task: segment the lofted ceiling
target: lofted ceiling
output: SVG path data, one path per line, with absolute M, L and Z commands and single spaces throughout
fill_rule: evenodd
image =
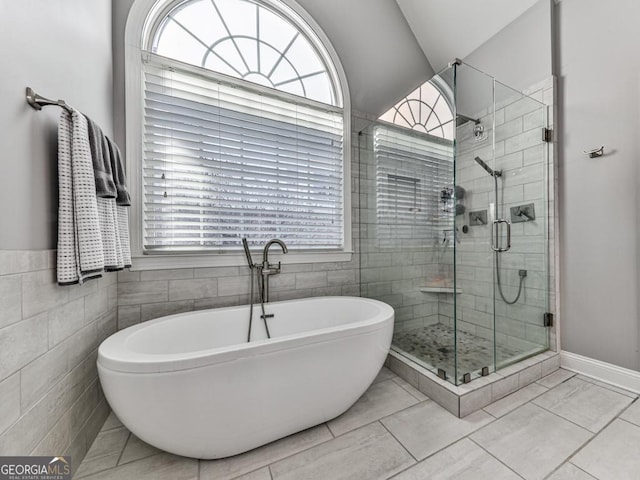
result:
M 348 80 L 352 106 L 357 111 L 378 116 L 415 87 L 433 76 L 433 72 L 395 0 L 297 0 L 298 4 L 303 7 L 320 26 L 331 42 L 341 60 Z
M 330 40 L 342 62 L 349 84 L 352 106 L 355 110 L 377 117 L 448 64 L 454 58 L 464 58 L 512 22 L 539 0 L 347 0 L 294 0 L 309 13 L 322 29 Z
M 434 0 L 396 0 L 416 39 L 432 67 L 437 72 L 446 67 L 449 62 L 455 58 L 463 59 L 535 4 L 539 0 L 456 0 L 452 1 Z

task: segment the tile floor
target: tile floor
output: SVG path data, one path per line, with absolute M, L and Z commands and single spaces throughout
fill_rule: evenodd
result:
M 456 418 L 388 370 L 384 368 L 374 383 L 360 400 L 345 414 L 327 423 L 234 457 L 213 461 L 200 461 L 163 453 L 135 437 L 113 415 L 109 417 L 74 478 L 89 480 L 203 480 L 221 479 L 266 480 L 360 479 L 435 480 L 509 480 L 513 479 L 586 480 L 620 480 L 640 478 L 640 402 L 634 394 L 561 369 L 518 391 L 462 419 Z

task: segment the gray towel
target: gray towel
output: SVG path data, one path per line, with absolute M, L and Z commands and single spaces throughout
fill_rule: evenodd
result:
M 111 142 L 103 133 L 99 126 L 87 117 L 89 135 L 96 187 L 97 203 L 104 261 L 104 271 L 114 271 L 121 270 L 125 267 L 123 258 L 116 203 L 118 195 L 118 190 L 114 181 L 112 170 L 113 160 Z
M 126 175 L 119 148 L 118 148 L 117 144 L 107 137 L 107 140 L 110 152 L 111 164 L 111 169 L 117 192 L 116 204 L 122 206 L 131 206 L 131 201 L 127 186 Z
M 107 141 L 107 139 L 98 125 L 86 116 L 88 127 L 88 135 L 92 158 L 96 188 L 96 193 L 99 198 L 117 198 L 117 192 L 111 168 L 111 155 Z
M 58 152 L 59 198 L 57 266 L 57 279 L 59 284 L 64 285 L 80 283 L 87 279 L 100 276 L 104 266 L 104 260 L 98 214 L 94 175 L 88 136 L 87 123 L 85 117 L 74 109 L 72 113 L 63 108 L 58 125 Z
M 118 267 L 130 268 L 132 266 L 129 231 L 129 215 L 128 208 L 131 204 L 131 200 L 127 188 L 126 176 L 121 154 L 117 144 L 107 137 L 107 141 L 110 154 L 112 172 L 117 191 L 117 197 L 115 203 L 115 225 L 118 238 L 117 253 L 119 262 Z

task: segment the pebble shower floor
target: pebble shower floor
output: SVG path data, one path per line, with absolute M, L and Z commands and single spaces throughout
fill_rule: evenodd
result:
M 401 332 L 394 333 L 392 345 L 396 348 L 435 368 L 442 368 L 450 375 L 454 370 L 455 355 L 454 338 L 454 329 L 446 325 L 438 323 Z M 459 376 L 477 370 L 482 367 L 493 364 L 493 341 L 462 331 L 457 331 L 458 351 L 458 368 Z M 498 344 L 496 350 L 498 364 L 508 359 L 516 357 L 519 352 L 508 347 Z

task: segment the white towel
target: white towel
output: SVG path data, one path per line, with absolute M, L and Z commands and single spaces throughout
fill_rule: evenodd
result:
M 117 221 L 118 230 L 120 237 L 120 244 L 122 251 L 124 268 L 130 268 L 132 265 L 130 245 L 129 224 L 129 220 L 128 207 L 126 206 L 116 205 Z
M 120 243 L 120 235 L 118 231 L 118 223 L 116 211 L 116 202 L 115 198 L 97 198 L 98 209 L 104 259 L 104 269 L 107 271 L 114 271 L 124 269 L 124 264 L 122 250 Z
M 61 285 L 78 283 L 78 277 L 77 267 L 78 262 L 76 244 L 73 202 L 73 189 L 71 164 L 72 126 L 71 115 L 64 109 L 59 119 L 58 130 L 58 169 L 59 191 L 58 222 L 57 263 L 57 280 Z
M 86 279 L 100 276 L 104 266 L 104 259 L 97 204 L 96 191 L 91 153 L 89 143 L 86 117 L 74 110 L 70 113 L 63 108 L 58 126 L 59 213 L 58 232 L 58 263 L 57 276 L 59 284 L 83 283 Z

